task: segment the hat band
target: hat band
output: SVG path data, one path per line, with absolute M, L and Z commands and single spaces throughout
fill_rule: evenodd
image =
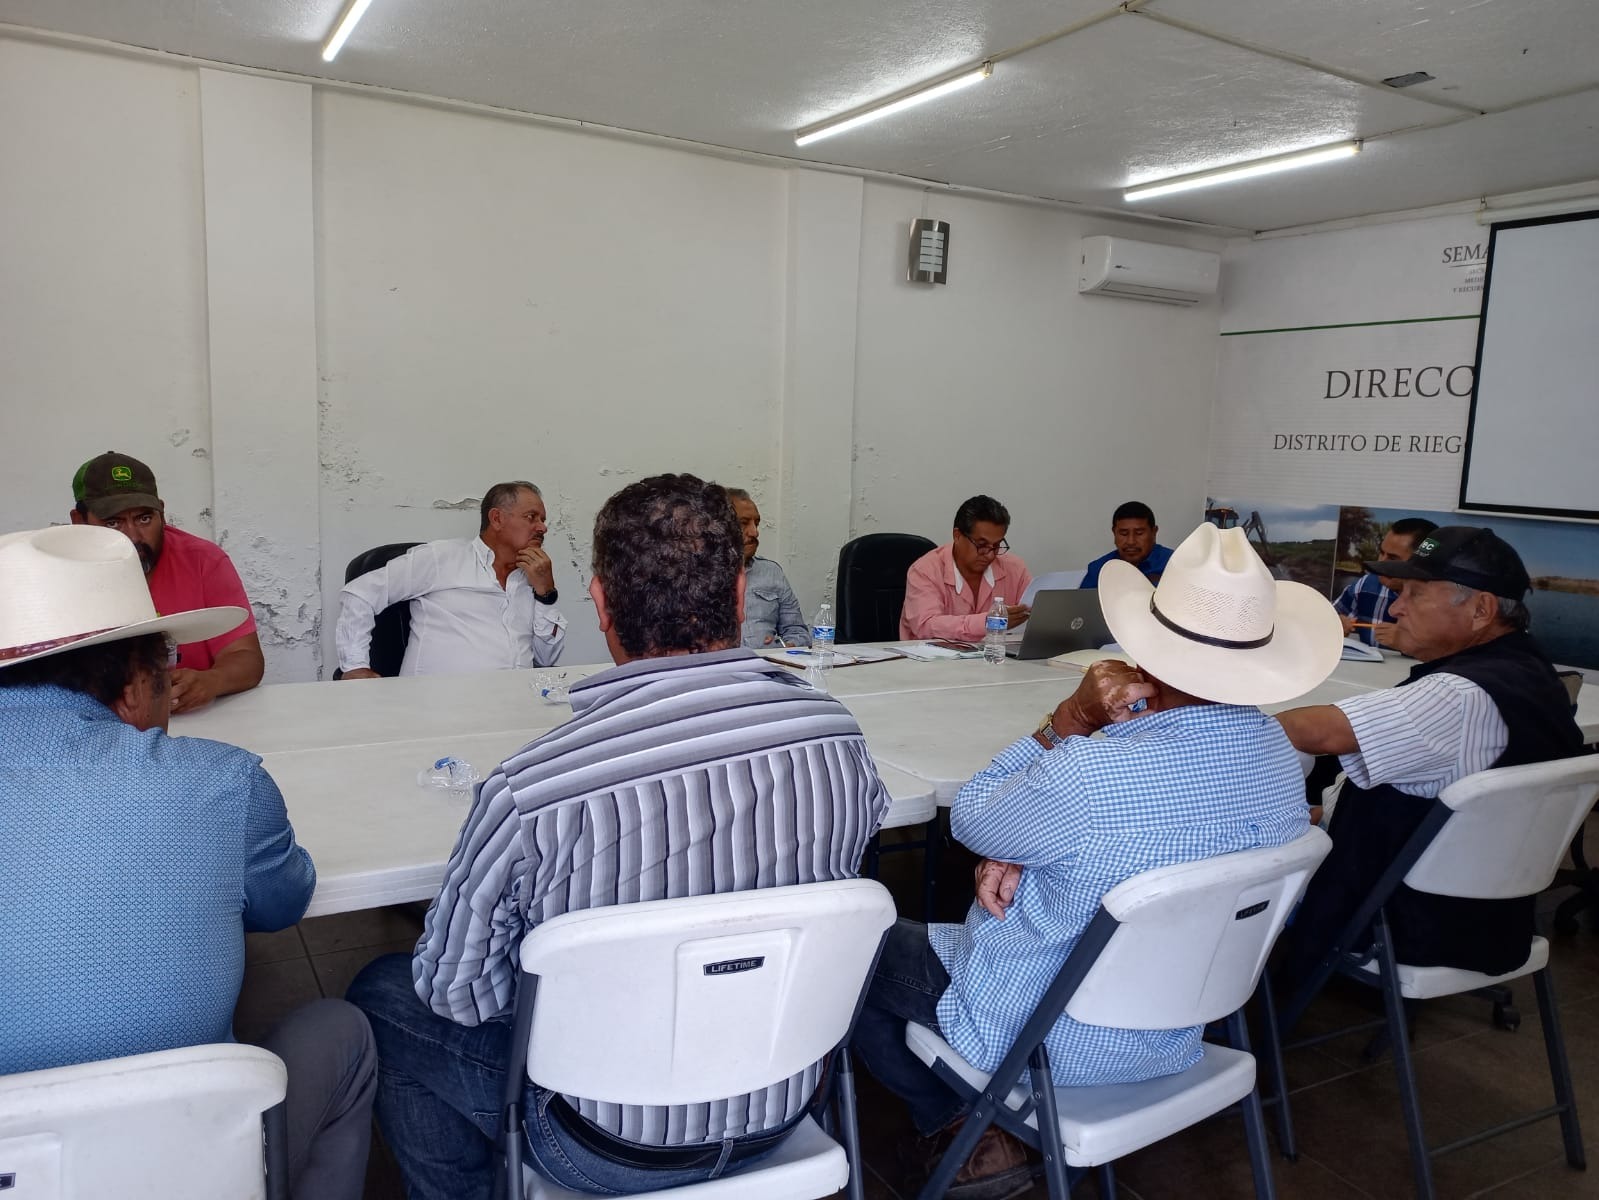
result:
M 0 647 L 0 663 L 48 652 L 108 632 L 117 627 L 114 626 L 35 643 L 9 647 Z
M 1243 650 L 1263 647 L 1273 641 L 1274 629 L 1261 638 L 1250 640 L 1232 640 L 1198 633 L 1178 625 L 1159 611 L 1152 592 L 1150 602 L 1150 612 L 1162 626 L 1184 638 L 1197 643 L 1222 648 Z

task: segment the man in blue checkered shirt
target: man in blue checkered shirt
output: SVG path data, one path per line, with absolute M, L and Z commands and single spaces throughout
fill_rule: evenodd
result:
M 1388 611 L 1398 589 L 1390 578 L 1367 572 L 1361 575 L 1347 586 L 1332 603 L 1342 619 L 1345 636 L 1356 635 L 1364 644 L 1391 646 L 1394 623 Z M 1418 542 L 1437 527 L 1427 518 L 1411 517 L 1394 522 L 1379 544 L 1378 561 L 1404 561 L 1410 558 Z
M 907 1020 L 935 1028 L 973 1067 L 995 1069 L 1110 889 L 1133 875 L 1164 866 L 1290 841 L 1309 830 L 1299 759 L 1277 724 L 1254 707 L 1298 696 L 1323 681 L 1339 660 L 1342 637 L 1338 618 L 1325 598 L 1301 584 L 1274 581 L 1241 532 L 1201 525 L 1174 553 L 1157 587 L 1129 563 L 1107 563 L 1100 581 L 1101 606 L 1112 633 L 1139 665 L 1110 660 L 1093 665 L 1079 687 L 1036 730 L 1005 749 L 961 790 L 950 812 L 955 837 L 987 860 L 979 870 L 979 899 L 960 926 L 900 921 L 889 936 L 853 1042 L 871 1073 L 906 1100 L 922 1136 L 952 1132 L 968 1105 L 905 1047 Z M 1090 1085 L 1137 1081 L 1182 1071 L 1200 1059 L 1200 1028 L 1149 1031 L 1087 1026 L 1062 1013 L 1046 1040 L 1057 1085 Z M 1006 1197 L 1027 1189 L 1029 1173 L 1021 1146 L 995 1127 L 985 1133 L 948 1196 Z M 931 1161 L 941 1152 L 936 1142 L 922 1152 Z

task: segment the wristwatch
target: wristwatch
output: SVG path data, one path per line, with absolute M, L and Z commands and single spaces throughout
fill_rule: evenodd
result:
M 535 591 L 534 598 L 538 603 L 546 605 L 553 605 L 558 599 L 558 588 L 553 587 L 546 593 L 541 594 Z
M 1052 749 L 1063 745 L 1066 740 L 1053 728 L 1053 711 L 1045 714 L 1041 723 L 1035 731 L 1035 735 L 1042 735 Z

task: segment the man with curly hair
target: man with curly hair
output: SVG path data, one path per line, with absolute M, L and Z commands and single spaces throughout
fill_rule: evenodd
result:
M 856 722 L 842 704 L 739 645 L 745 586 L 743 537 L 726 489 L 690 475 L 659 475 L 627 486 L 607 501 L 595 521 L 591 594 L 615 667 L 571 688 L 572 720 L 509 758 L 480 786 L 414 956 L 392 955 L 367 967 L 348 994 L 368 1014 L 380 1049 L 379 1120 L 415 1200 L 489 1194 L 521 939 L 538 923 L 577 909 L 850 878 L 890 802 Z M 805 1115 L 818 1091 L 822 1063 L 814 1063 L 774 1088 L 690 1106 L 621 1106 L 527 1088 L 524 1130 L 529 1164 L 564 1188 L 627 1194 L 709 1179 L 770 1153 Z

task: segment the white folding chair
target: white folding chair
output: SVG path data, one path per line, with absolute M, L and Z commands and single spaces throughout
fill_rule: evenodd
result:
M 536 927 L 522 942 L 518 1001 L 504 1116 L 507 1178 L 522 1179 L 527 1200 L 566 1200 L 580 1196 L 522 1169 L 521 1076 L 541 1087 L 607 1104 L 664 1106 L 701 1103 L 749 1093 L 788 1079 L 832 1052 L 842 1147 L 807 1115 L 773 1154 L 716 1180 L 648 1193 L 683 1200 L 760 1196 L 764 1200 L 814 1200 L 848 1186 L 855 1200 L 863 1196 L 852 1071 L 846 1043 L 887 929 L 896 918 L 888 891 L 872 880 L 845 880 L 583 910 L 564 914 Z
M 931 1029 L 908 1023 L 907 1045 L 956 1091 L 974 1101 L 974 1108 L 920 1195 L 925 1200 L 941 1197 L 989 1123 L 997 1124 L 1041 1151 L 1051 1200 L 1064 1200 L 1070 1193 L 1066 1167 L 1101 1167 L 1101 1195 L 1114 1195 L 1113 1160 L 1167 1137 L 1241 1101 L 1258 1198 L 1274 1196 L 1253 1059 L 1241 1010 L 1256 988 L 1272 945 L 1313 872 L 1331 848 L 1327 835 L 1315 827 L 1289 845 L 1240 852 L 1146 872 L 1113 887 L 999 1066 L 991 1075 L 971 1066 Z M 1054 1087 L 1045 1038 L 1063 1012 L 1086 1024 L 1135 1029 L 1175 1029 L 1227 1019 L 1231 1048 L 1204 1043 L 1202 1060 L 1182 1073 L 1138 1083 L 1083 1087 Z
M 1527 960 L 1514 970 L 1498 976 L 1440 966 L 1416 967 L 1398 963 L 1384 906 L 1401 882 L 1415 891 L 1459 898 L 1506 899 L 1535 895 L 1550 884 L 1575 833 L 1599 798 L 1599 756 L 1586 755 L 1547 762 L 1487 770 L 1461 779 L 1444 790 L 1386 874 L 1347 925 L 1320 968 L 1285 1009 L 1284 1029 L 1291 1029 L 1311 999 L 1335 971 L 1383 990 L 1387 1041 L 1391 1044 L 1411 1155 L 1416 1196 L 1433 1197 L 1430 1159 L 1540 1120 L 1559 1117 L 1568 1164 L 1582 1169 L 1585 1159 L 1565 1048 L 1548 971 L 1548 942 L 1533 935 Z M 1419 1105 L 1403 999 L 1422 1000 L 1493 989 L 1527 974 L 1533 976 L 1556 1104 L 1438 1147 L 1427 1147 Z M 1305 1046 L 1350 1032 L 1342 1029 L 1294 1043 Z
M 287 1168 L 282 1121 L 287 1072 L 279 1058 L 264 1049 L 234 1044 L 209 1044 L 0 1077 L 0 1195 L 26 1200 L 194 1200 L 287 1198 Z

